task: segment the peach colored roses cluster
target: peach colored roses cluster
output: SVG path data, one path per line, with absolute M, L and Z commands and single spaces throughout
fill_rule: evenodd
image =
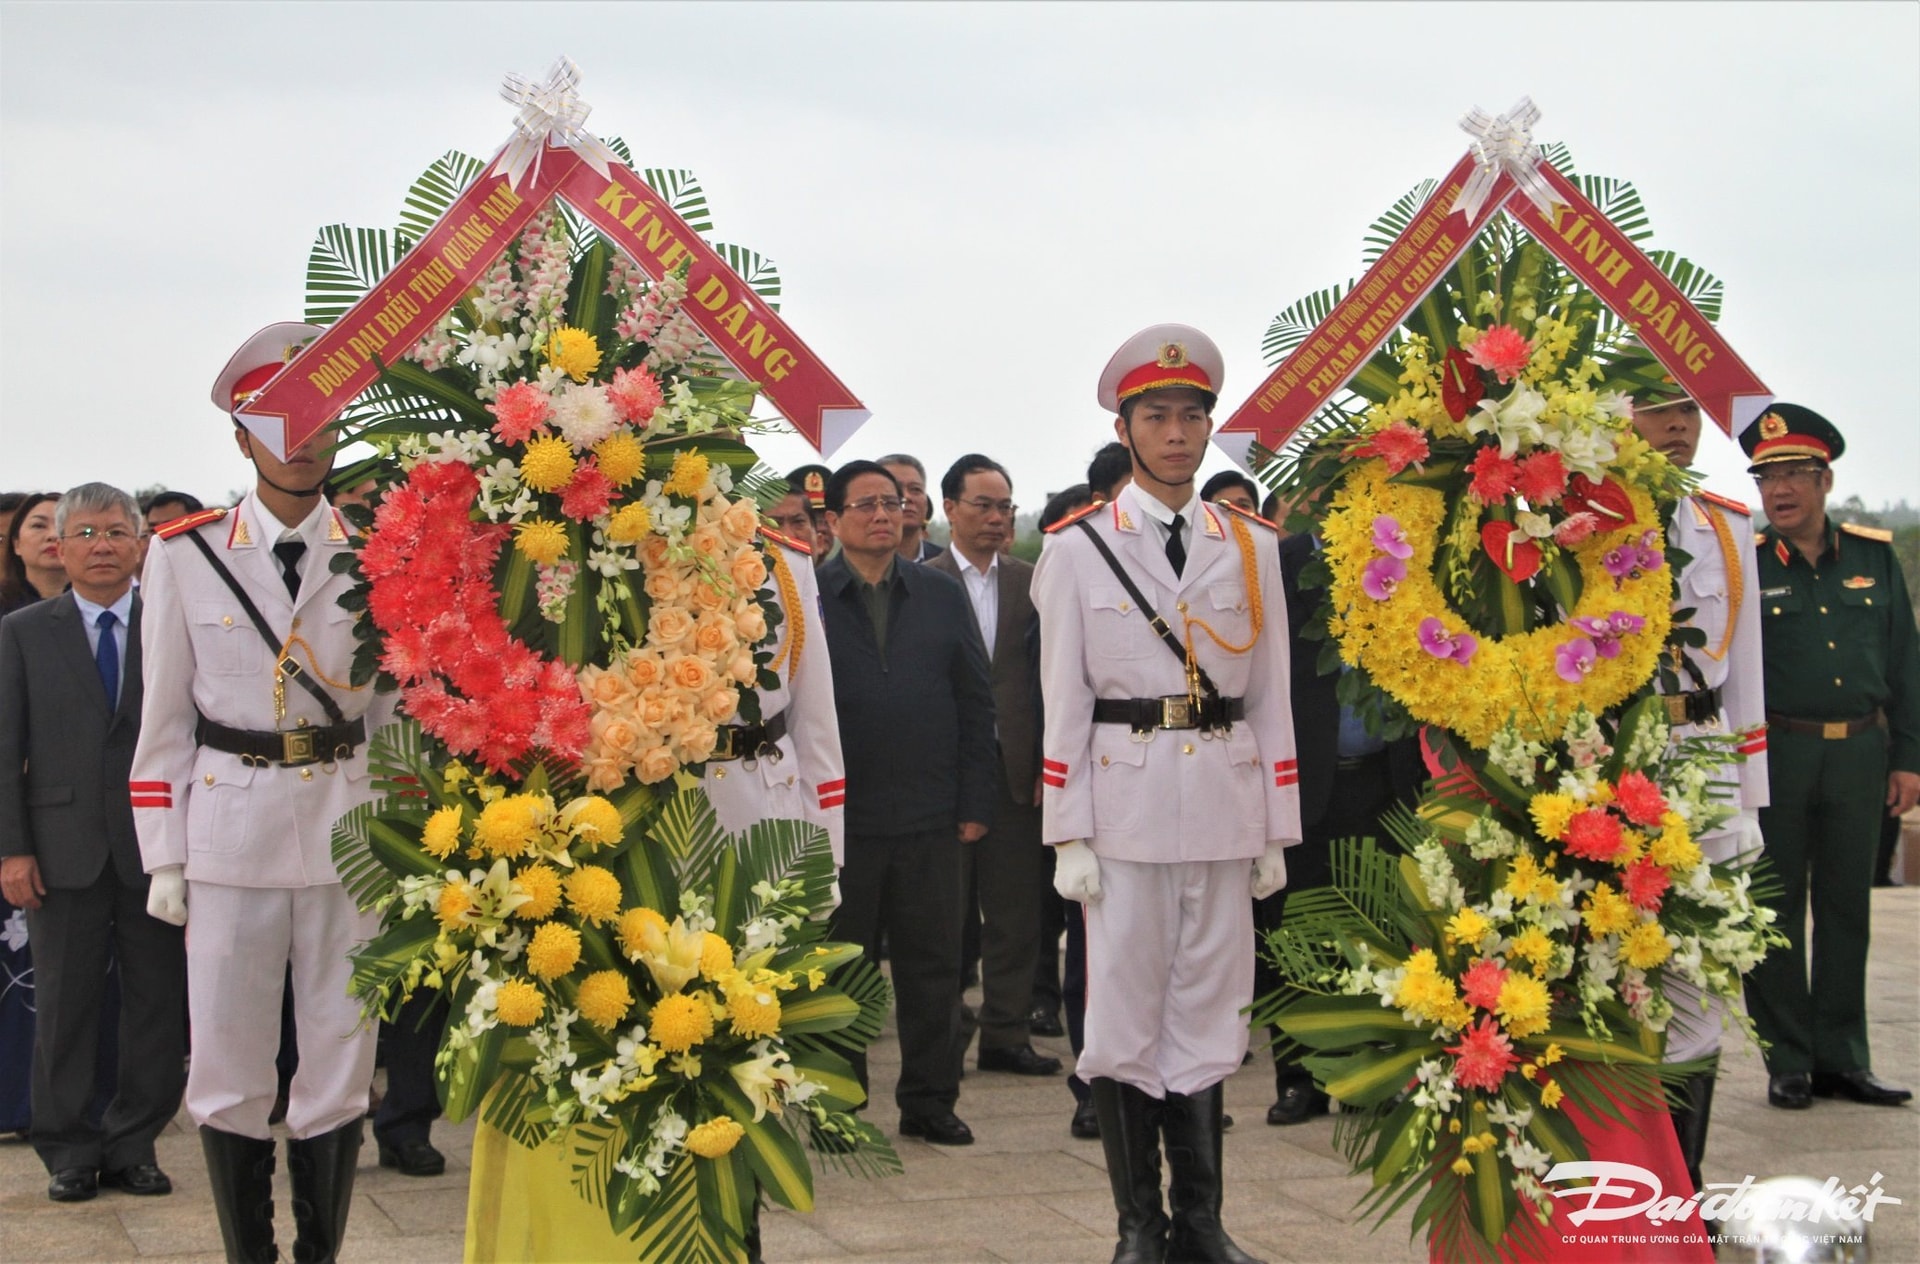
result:
M 586 666 L 578 674 L 582 694 L 592 710 L 590 738 L 581 764 L 590 789 L 614 790 L 631 775 L 648 784 L 661 782 L 683 767 L 704 763 L 714 752 L 720 726 L 736 721 L 742 690 L 753 687 L 759 668 L 754 649 L 769 637 L 769 622 L 758 596 L 770 573 L 758 542 L 759 511 L 750 499 L 730 501 L 708 482 L 693 519 L 675 540 L 664 534 L 652 534 L 639 546 L 646 628 L 642 642 L 603 666 Z

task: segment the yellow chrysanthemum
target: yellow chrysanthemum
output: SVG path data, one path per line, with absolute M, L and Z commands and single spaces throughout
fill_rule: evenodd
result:
M 1561 883 L 1553 878 L 1528 854 L 1524 853 L 1515 858 L 1504 889 L 1517 900 L 1530 900 L 1543 904 L 1554 903 L 1558 899 Z M 1548 866 L 1552 865 L 1554 858 L 1550 855 L 1547 859 Z
M 510 1025 L 524 1027 L 537 1022 L 544 1012 L 545 998 L 538 988 L 524 980 L 510 979 L 500 984 L 495 997 L 496 1012 L 500 1020 Z
M 521 482 L 537 492 L 554 492 L 564 487 L 573 477 L 576 465 L 570 446 L 565 439 L 551 436 L 542 436 L 530 440 L 523 451 L 520 466 Z
M 544 519 L 530 519 L 520 523 L 515 532 L 515 548 L 536 565 L 551 566 L 565 556 L 569 544 L 564 525 Z
M 439 809 L 431 815 L 423 829 L 421 844 L 424 850 L 439 860 L 446 860 L 459 845 L 463 814 L 459 806 L 449 805 Z
M 1541 1087 L 1541 1102 L 1542 1106 L 1550 1109 L 1557 1108 L 1564 1097 L 1564 1091 L 1557 1081 L 1550 1081 Z
M 535 796 L 523 794 L 505 796 L 486 805 L 475 826 L 474 835 L 476 843 L 492 856 L 516 857 L 524 853 L 538 833 L 538 804 Z
M 1454 981 L 1438 972 L 1437 958 L 1431 950 L 1419 949 L 1408 959 L 1406 972 L 1396 990 L 1394 1001 L 1399 1008 L 1411 1011 L 1430 1022 L 1448 1023 L 1460 1006 Z
M 1484 916 L 1472 908 L 1463 908 L 1447 921 L 1446 928 L 1446 937 L 1453 945 L 1476 946 L 1492 927 Z
M 1666 961 L 1671 954 L 1672 948 L 1663 930 L 1657 922 L 1648 921 L 1636 925 L 1622 940 L 1622 958 L 1629 965 L 1638 969 L 1650 969 Z
M 711 1006 L 704 998 L 677 992 L 662 998 L 653 1008 L 649 1020 L 651 1040 L 670 1053 L 684 1053 L 706 1040 L 714 1033 L 714 1018 Z
M 574 800 L 561 812 L 559 820 L 562 828 L 588 848 L 611 846 L 622 839 L 623 826 L 618 808 L 604 797 L 594 795 Z
M 623 951 L 630 957 L 636 957 L 648 949 L 651 943 L 663 940 L 668 930 L 668 922 L 657 910 L 645 907 L 634 907 L 626 910 L 620 917 L 618 932 Z
M 471 886 L 464 880 L 454 879 L 447 882 L 442 889 L 436 907 L 436 916 L 441 925 L 449 929 L 457 928 L 464 924 L 465 915 L 472 911 L 475 905 Z
M 593 925 L 599 925 L 614 919 L 620 910 L 621 890 L 618 878 L 608 869 L 595 865 L 582 865 L 564 880 L 568 906 L 585 921 Z
M 537 928 L 527 948 L 528 969 L 534 974 L 545 979 L 557 978 L 571 971 L 579 960 L 581 953 L 581 938 L 578 930 L 563 923 L 550 921 L 544 923 Z
M 521 920 L 538 921 L 547 918 L 558 908 L 562 894 L 561 878 L 552 867 L 543 862 L 525 867 L 513 876 L 513 884 L 531 898 L 514 909 L 513 916 Z
M 1599 936 L 1624 932 L 1635 924 L 1636 917 L 1631 903 L 1605 883 L 1598 883 L 1590 894 L 1581 917 L 1592 935 Z
M 1701 863 L 1703 855 L 1692 839 L 1685 821 L 1676 813 L 1670 811 L 1662 817 L 1662 833 L 1651 843 L 1649 854 L 1655 863 L 1672 870 L 1690 870 Z
M 594 449 L 601 473 L 616 487 L 623 487 L 630 483 L 644 470 L 645 462 L 644 452 L 637 440 L 628 432 L 620 431 L 597 444 Z
M 1552 1065 L 1562 1060 L 1564 1056 L 1564 1048 L 1557 1043 L 1550 1043 L 1540 1059 L 1541 1065 Z
M 601 352 L 594 337 L 586 331 L 572 327 L 563 326 L 550 333 L 547 343 L 548 363 L 564 372 L 576 383 L 584 382 L 600 366 Z
M 675 456 L 670 477 L 664 482 L 663 491 L 667 495 L 695 496 L 704 487 L 709 475 L 709 463 L 706 457 L 694 451 L 682 451 Z
M 1558 793 L 1534 795 L 1529 810 L 1534 822 L 1542 837 L 1551 840 L 1558 840 L 1564 837 L 1568 823 L 1577 806 L 1571 795 Z
M 704 937 L 700 957 L 700 975 L 711 981 L 734 968 L 734 954 L 728 941 L 708 931 Z
M 689 1130 L 684 1141 L 688 1151 L 702 1158 L 717 1159 L 729 1154 L 744 1136 L 744 1127 L 729 1117 L 723 1115 L 704 1122 Z
M 731 1028 L 735 1034 L 749 1041 L 777 1034 L 783 1009 L 772 989 L 748 985 L 742 985 L 728 990 L 727 1007 Z
M 1509 1034 L 1515 1038 L 1523 1038 L 1545 1030 L 1549 1024 L 1549 994 L 1544 984 L 1532 976 L 1510 971 L 1501 987 L 1496 1006 L 1496 1012 Z
M 621 507 L 610 516 L 606 531 L 608 538 L 616 544 L 634 544 L 645 538 L 651 527 L 651 515 L 646 506 L 639 502 L 632 502 Z
M 634 1002 L 625 976 L 616 970 L 602 970 L 590 974 L 580 985 L 577 996 L 577 1006 L 582 1017 L 604 1029 L 611 1029 L 623 1019 Z
M 1532 965 L 1535 976 L 1543 976 L 1552 961 L 1553 945 L 1551 938 L 1538 926 L 1530 926 L 1514 937 L 1509 946 L 1507 954 L 1510 959 L 1527 959 Z

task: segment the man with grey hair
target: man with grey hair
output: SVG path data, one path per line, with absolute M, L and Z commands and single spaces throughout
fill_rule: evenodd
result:
M 142 868 L 128 785 L 142 709 L 141 602 L 131 583 L 141 553 L 139 507 L 123 490 L 92 482 L 65 493 L 56 512 L 56 534 L 71 590 L 0 620 L 0 887 L 9 901 L 26 909 L 35 962 L 37 1018 L 31 1082 L 32 1142 L 50 1174 L 49 1198 L 62 1202 L 92 1199 L 101 1185 L 140 1195 L 168 1195 L 172 1184 L 156 1163 L 154 1140 L 179 1107 L 184 1086 L 184 932 L 147 914 L 149 880 Z M 122 998 L 115 1092 L 99 1124 L 88 1119 L 110 950 L 119 962 Z
M 927 477 L 923 463 L 916 457 L 906 453 L 895 453 L 879 459 L 878 464 L 886 468 L 899 484 L 905 505 L 901 518 L 896 554 L 905 561 L 923 562 L 941 554 L 944 550 L 927 539 L 926 530 L 932 519 L 931 499 L 927 489 Z

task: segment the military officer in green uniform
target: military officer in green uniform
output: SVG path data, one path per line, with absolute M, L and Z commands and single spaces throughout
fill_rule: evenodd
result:
M 1825 505 L 1845 440 L 1830 422 L 1805 407 L 1776 403 L 1740 435 L 1769 525 L 1756 537 L 1772 801 L 1758 813 L 1766 848 L 1785 890 L 1775 904 L 1789 946 L 1771 953 L 1746 979 L 1748 1006 L 1767 1048 L 1770 1104 L 1804 1110 L 1815 1097 L 1839 1096 L 1874 1105 L 1903 1105 L 1912 1093 L 1883 1083 L 1870 1072 L 1865 1003 L 1872 877 L 1881 816 L 1902 814 L 1920 801 L 1920 661 L 1912 606 L 1888 532 L 1828 521 Z M 1810 894 L 1814 924 L 1811 968 L 1807 959 L 1806 913 Z

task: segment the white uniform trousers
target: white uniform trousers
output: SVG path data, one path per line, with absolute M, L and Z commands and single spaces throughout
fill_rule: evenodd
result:
M 187 1108 L 195 1123 L 257 1139 L 271 1138 L 268 1119 L 277 1090 L 276 1055 L 280 1044 L 282 992 L 290 962 L 300 1061 L 289 1091 L 287 1130 L 296 1139 L 322 1135 L 357 1119 L 367 1111 L 375 1057 L 375 1028 L 361 1024 L 359 1002 L 347 994 L 352 968 L 348 953 L 378 929 L 378 913 L 361 914 L 340 884 L 292 888 L 245 888 L 190 881 L 187 957 L 192 1056 L 186 1092 Z
M 1084 1048 L 1076 1069 L 1083 1081 L 1101 1076 L 1134 1086 L 1158 1099 L 1169 1093 L 1194 1094 L 1224 1080 L 1240 1067 L 1249 1045 L 1248 1021 L 1242 1011 L 1253 991 L 1254 948 L 1249 859 L 1161 864 L 1099 859 L 1102 898 L 1085 906 L 1087 977 Z

